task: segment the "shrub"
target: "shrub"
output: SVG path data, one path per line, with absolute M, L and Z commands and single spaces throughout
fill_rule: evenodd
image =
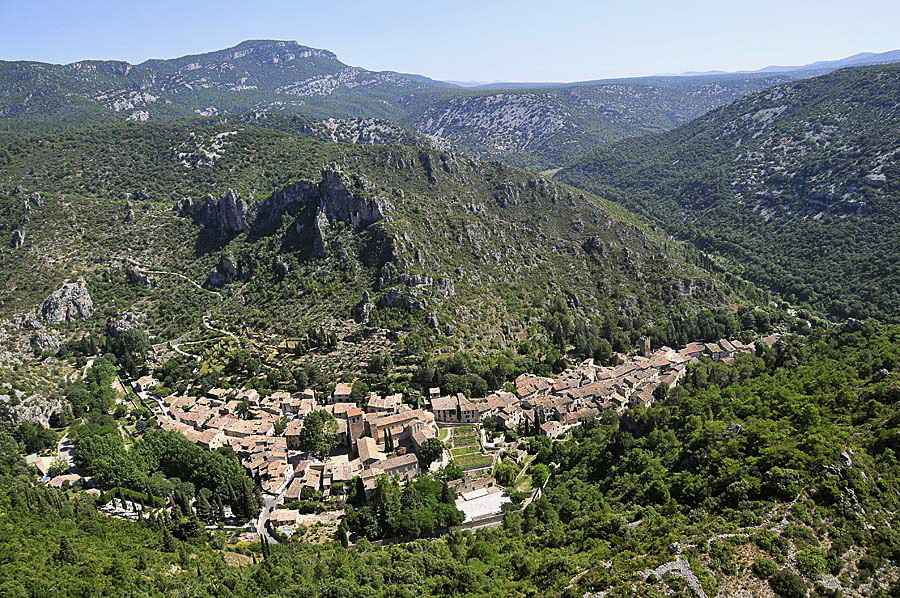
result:
M 736 573 L 737 569 L 734 558 L 734 553 L 725 543 L 719 542 L 712 542 L 709 547 L 709 553 L 712 563 L 713 568 L 729 575 Z
M 765 557 L 761 557 L 755 561 L 751 567 L 752 572 L 758 577 L 762 579 L 767 579 L 773 575 L 777 569 L 775 562 L 770 559 Z
M 774 574 L 769 580 L 769 584 L 773 591 L 779 596 L 783 598 L 806 598 L 807 594 L 807 588 L 803 579 L 798 575 L 787 569 L 781 569 Z
M 799 571 L 805 576 L 811 579 L 818 579 L 825 574 L 828 569 L 826 555 L 823 550 L 816 548 L 809 548 L 798 552 L 795 556 L 795 560 Z
M 779 562 L 784 562 L 787 555 L 788 547 L 788 540 L 774 532 L 766 531 L 762 531 L 754 537 L 754 543 L 761 549 L 773 556 Z

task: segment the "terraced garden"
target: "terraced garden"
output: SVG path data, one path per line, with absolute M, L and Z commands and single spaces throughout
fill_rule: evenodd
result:
M 478 430 L 473 426 L 462 426 L 453 429 L 451 437 L 451 447 L 450 452 L 454 463 L 464 470 L 469 470 L 490 467 L 493 463 L 493 456 L 482 454 L 481 449 Z

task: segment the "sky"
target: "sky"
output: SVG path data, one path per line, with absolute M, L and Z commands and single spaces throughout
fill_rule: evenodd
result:
M 335 52 L 344 63 L 365 68 L 421 74 L 440 80 L 479 81 L 566 81 L 712 70 L 752 70 L 773 64 L 790 65 L 845 57 L 860 52 L 900 49 L 900 0 L 759 0 L 626 0 L 604 1 L 574 0 L 499 0 L 399 1 L 391 0 L 255 1 L 157 0 L 142 3 L 98 0 L 0 0 L 0 59 L 66 63 L 84 59 L 118 59 L 136 63 L 151 58 L 169 58 L 231 47 L 246 39 L 284 39 Z

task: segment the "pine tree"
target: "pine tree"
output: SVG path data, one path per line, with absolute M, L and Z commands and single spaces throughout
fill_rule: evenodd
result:
M 353 501 L 354 506 L 360 507 L 365 506 L 366 502 L 366 495 L 365 486 L 364 482 L 362 478 L 357 476 L 355 479 L 355 491 Z
M 223 501 L 219 495 L 216 495 L 214 499 L 215 505 L 215 520 L 218 522 L 224 521 L 226 517 Z
M 163 528 L 162 537 L 162 550 L 165 552 L 175 552 L 177 546 L 177 542 L 170 530 L 168 526 Z

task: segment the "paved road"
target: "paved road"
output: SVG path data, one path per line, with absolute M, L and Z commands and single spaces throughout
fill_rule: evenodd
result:
M 260 537 L 265 536 L 270 543 L 274 544 L 278 543 L 276 539 L 269 534 L 267 524 L 272 510 L 278 497 L 266 494 L 264 496 L 264 504 L 256 523 L 256 530 Z
M 69 464 L 70 468 L 74 467 L 74 461 L 73 463 L 72 453 L 74 449 L 74 444 L 68 436 L 67 432 L 60 440 L 57 448 L 58 458 L 65 460 Z

